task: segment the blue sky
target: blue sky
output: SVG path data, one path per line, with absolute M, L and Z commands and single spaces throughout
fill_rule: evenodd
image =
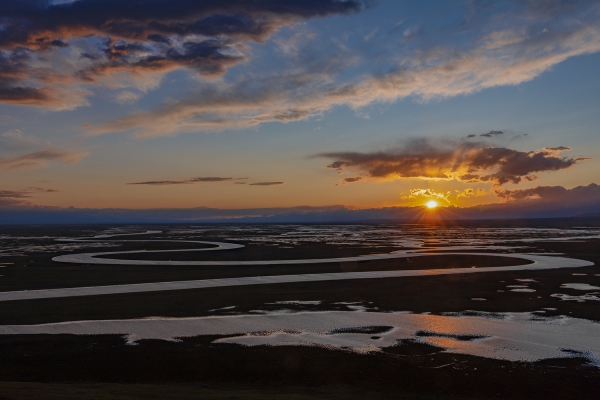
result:
M 600 80 L 596 74 L 600 59 L 600 6 L 594 1 L 535 0 L 438 2 L 402 1 L 250 1 L 243 4 L 235 1 L 148 1 L 148 6 L 127 10 L 114 0 L 83 0 L 64 2 L 8 1 L 0 9 L 0 205 L 96 208 L 240 208 L 344 205 L 351 208 L 420 205 L 433 198 L 443 205 L 471 206 L 490 203 L 565 202 L 540 188 L 551 186 L 569 189 L 596 183 L 600 150 Z M 589 186 L 586 201 L 600 203 L 600 192 Z

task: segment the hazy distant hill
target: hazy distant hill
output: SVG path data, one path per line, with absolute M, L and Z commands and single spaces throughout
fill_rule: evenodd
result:
M 389 207 L 365 209 L 351 209 L 341 206 L 246 209 L 217 209 L 204 207 L 185 209 L 92 209 L 33 207 L 22 207 L 0 208 L 0 224 L 91 224 L 104 223 L 108 224 L 121 223 L 338 223 L 398 221 L 416 223 L 421 222 L 448 221 L 503 220 L 557 218 L 598 220 L 600 213 L 596 211 L 599 207 L 597 203 L 588 205 L 574 204 L 557 205 L 552 203 L 537 202 L 533 204 L 527 201 L 522 202 L 487 204 L 464 208 L 452 206 L 439 208 L 434 212 L 429 212 L 423 207 Z
M 588 213 L 577 215 L 577 217 L 600 217 L 600 212 L 595 212 L 591 213 Z

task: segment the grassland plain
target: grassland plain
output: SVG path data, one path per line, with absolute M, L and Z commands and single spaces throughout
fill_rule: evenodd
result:
M 382 398 L 559 398 L 598 398 L 600 371 L 581 358 L 553 359 L 530 363 L 511 362 L 443 352 L 440 348 L 408 340 L 373 355 L 314 347 L 251 347 L 212 343 L 219 337 L 207 336 L 184 338 L 178 343 L 143 339 L 137 346 L 126 345 L 123 337 L 116 335 L 26 335 L 0 337 L 0 395 L 7 399 L 40 398 L 196 398 Z M 441 313 L 470 310 L 494 312 L 530 312 L 548 309 L 544 315 L 562 315 L 599 321 L 596 303 L 590 302 L 563 301 L 550 295 L 557 293 L 580 294 L 577 290 L 560 288 L 563 283 L 576 282 L 599 286 L 599 268 L 595 266 L 570 270 L 493 272 L 479 274 L 285 284 L 39 300 L 0 302 L 0 324 L 27 324 L 92 319 L 119 319 L 157 316 L 178 317 L 248 313 L 254 310 L 348 310 L 348 302 L 379 310 Z M 50 258 L 64 250 L 29 252 L 22 256 L 3 257 L 0 261 L 7 264 L 0 271 L 3 291 L 39 288 L 171 280 L 204 279 L 210 277 L 373 270 L 507 265 L 524 261 L 502 257 L 438 256 L 370 262 L 261 267 L 217 268 L 79 265 L 52 263 Z M 534 251 L 557 252 L 600 264 L 600 240 L 584 240 L 573 242 L 528 242 Z M 374 248 L 303 243 L 294 250 L 305 256 L 339 254 L 340 248 L 348 247 L 348 254 L 371 252 Z M 534 279 L 527 285 L 537 291 L 528 293 L 512 292 L 507 288 L 523 279 Z M 321 302 L 317 304 L 272 304 L 292 300 Z M 82 251 L 116 251 L 113 246 Z M 270 246 L 249 243 L 262 251 L 268 251 Z M 374 249 L 378 252 L 390 251 L 388 247 Z M 126 248 L 141 248 L 131 243 Z
M 148 384 L 90 383 L 72 383 L 68 384 L 15 382 L 0 382 L 0 396 L 6 399 L 17 400 L 43 399 L 52 400 L 79 400 L 83 399 L 106 400 L 154 400 L 171 399 L 190 400 L 205 399 L 212 400 L 235 399 L 256 399 L 277 400 L 281 399 L 298 400 L 317 400 L 374 399 L 424 400 L 423 396 L 416 393 L 399 393 L 395 391 L 384 391 L 362 389 L 341 385 L 334 386 L 310 387 L 302 386 L 265 388 L 261 387 L 243 386 L 233 383 L 221 385 L 191 384 L 172 384 L 168 385 Z M 437 399 L 444 400 L 457 400 L 461 397 L 440 395 Z

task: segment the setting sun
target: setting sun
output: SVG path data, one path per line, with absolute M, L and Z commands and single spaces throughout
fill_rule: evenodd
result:
M 427 202 L 426 205 L 429 209 L 433 209 L 437 207 L 438 206 L 437 202 L 432 200 L 432 201 Z

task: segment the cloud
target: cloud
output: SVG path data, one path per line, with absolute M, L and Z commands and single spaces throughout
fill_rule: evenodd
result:
M 52 102 L 54 99 L 48 89 L 21 85 L 20 83 L 27 78 L 26 70 L 26 66 L 30 59 L 30 52 L 24 49 L 19 49 L 7 54 L 0 50 L 0 103 L 7 103 L 29 105 L 34 105 Z
M 282 185 L 286 182 L 276 181 L 272 181 L 274 182 L 260 182 L 248 184 L 251 186 L 269 186 Z
M 0 50 L 0 103 L 46 107 L 59 110 L 66 109 L 71 109 L 77 106 L 86 104 L 85 98 L 90 92 L 75 85 L 76 79 L 72 72 L 72 63 L 68 61 L 64 55 L 49 57 L 44 50 L 40 53 L 21 47 L 11 50 Z M 52 59 L 56 59 L 57 70 L 53 70 L 50 64 Z M 0 31 L 0 37 L 2 37 L 2 31 Z
M 591 184 L 587 186 L 579 186 L 571 189 L 567 189 L 561 186 L 540 186 L 528 189 L 508 190 L 497 190 L 496 193 L 498 196 L 510 201 L 520 202 L 525 201 L 545 202 L 576 204 L 595 202 L 600 202 L 600 186 L 596 184 Z
M 510 132 L 502 130 L 501 130 L 490 130 L 490 131 L 478 135 L 474 134 L 470 134 L 465 137 L 466 139 L 470 139 L 478 137 L 491 138 L 495 138 L 506 134 Z M 513 140 L 522 136 L 526 136 L 529 135 L 525 133 L 526 134 L 513 135 L 512 138 Z
M 29 201 L 23 199 L 23 196 L 21 196 L 16 192 L 14 196 L 10 191 L 0 191 L 0 207 L 32 206 L 33 204 Z M 27 197 L 29 196 L 24 196 Z
M 54 193 L 59 192 L 59 190 L 47 188 L 34 187 L 30 187 L 26 189 L 28 191 L 38 193 Z
M 469 188 L 462 190 L 458 190 L 442 192 L 439 192 L 429 188 L 414 188 L 410 189 L 409 193 L 401 196 L 401 200 L 412 200 L 417 199 L 422 200 L 435 199 L 444 201 L 448 204 L 452 204 L 451 200 L 452 196 L 456 199 L 464 198 L 481 197 L 489 195 L 491 193 L 484 189 L 478 188 L 477 189 Z
M 447 193 L 440 192 L 430 189 L 413 188 L 415 189 L 411 189 L 408 195 L 403 195 L 400 199 L 413 199 L 424 198 L 429 199 L 434 198 L 445 201 L 450 204 L 449 196 L 451 195 L 451 192 L 445 192 Z
M 546 147 L 545 150 L 547 151 L 558 152 L 567 151 L 571 151 L 572 149 L 573 148 L 563 146 L 560 146 L 556 147 Z
M 600 211 L 600 185 L 592 183 L 586 186 L 578 186 L 570 189 L 562 186 L 539 186 L 527 189 L 507 190 L 496 190 L 496 194 L 506 200 L 502 203 L 488 204 L 482 204 L 463 209 L 461 214 L 470 218 L 493 218 L 500 219 L 504 218 L 541 217 L 550 217 L 573 216 L 587 214 L 593 214 L 597 215 Z
M 576 158 L 560 157 L 559 153 L 570 148 L 548 148 L 532 151 L 523 151 L 491 146 L 478 142 L 457 143 L 449 142 L 434 142 L 423 139 L 416 139 L 408 142 L 404 147 L 383 151 L 366 153 L 354 152 L 335 152 L 318 154 L 317 156 L 334 160 L 326 167 L 340 171 L 346 169 L 357 170 L 373 178 L 409 178 L 457 180 L 465 182 L 490 182 L 497 186 L 509 183 L 517 184 L 523 180 L 530 181 L 537 179 L 535 173 L 556 171 L 566 169 L 588 158 Z
M 25 151 L 37 147 L 44 145 L 33 136 L 27 136 L 21 131 L 17 129 L 13 129 L 3 133 L 0 136 L 0 154 L 2 153 L 18 151 Z
M 47 107 L 58 109 L 72 108 L 86 103 L 85 99 L 90 93 L 77 87 L 83 84 L 96 84 L 109 75 L 128 73 L 132 76 L 160 74 L 181 68 L 189 69 L 207 77 L 222 75 L 229 67 L 248 60 L 247 43 L 262 43 L 283 26 L 311 18 L 341 15 L 358 12 L 363 8 L 362 0 L 329 0 L 300 2 L 293 0 L 251 0 L 247 1 L 227 0 L 141 0 L 133 3 L 116 0 L 82 0 L 67 2 L 59 2 L 52 0 L 3 0 L 0 4 L 0 102 Z
M 418 221 L 422 217 L 423 209 L 422 205 L 415 207 L 389 207 L 365 209 L 351 209 L 342 205 L 317 207 L 264 208 L 260 209 L 219 209 L 203 207 L 188 209 L 74 209 L 35 207 L 27 202 L 33 194 L 26 191 L 0 191 L 0 207 L 5 207 L 9 210 L 0 210 L 0 221 L 7 221 L 13 223 L 51 223 L 114 222 L 126 223 L 194 221 L 221 222 L 241 221 L 248 222 L 352 222 L 370 220 L 409 220 Z M 483 204 L 466 207 L 448 206 L 438 210 L 444 219 L 488 219 L 505 220 L 513 218 L 567 217 L 591 213 L 597 215 L 600 210 L 600 185 L 593 183 L 586 186 L 579 186 L 571 189 L 560 186 L 541 186 L 529 189 L 509 191 L 512 198 L 501 203 Z M 414 195 L 425 194 L 427 189 L 415 189 Z M 21 210 L 14 210 L 17 205 Z
M 57 161 L 68 164 L 72 164 L 77 163 L 89 153 L 86 152 L 68 149 L 44 149 L 5 159 L 0 159 L 0 172 L 7 172 L 25 169 L 33 169 L 44 168 L 48 166 L 50 162 Z
M 123 105 L 126 104 L 132 104 L 136 102 L 142 97 L 142 93 L 137 93 L 130 91 L 125 90 L 117 94 L 115 98 L 116 102 Z
M 495 130 L 491 130 L 490 132 L 484 133 L 479 136 L 484 137 L 485 137 L 489 138 L 504 134 L 504 131 Z
M 151 181 L 128 183 L 128 185 L 146 185 L 161 186 L 174 185 L 191 184 L 213 182 L 217 182 L 230 181 L 234 179 L 230 177 L 197 177 L 192 179 L 176 181 L 169 180 Z
M 564 5 L 556 6 L 560 13 L 537 12 L 525 2 L 515 2 L 512 11 L 498 10 L 493 19 L 487 18 L 472 32 L 470 26 L 451 32 L 439 33 L 438 44 L 430 47 L 410 48 L 407 54 L 394 52 L 394 57 L 402 59 L 385 73 L 369 74 L 345 79 L 348 66 L 354 66 L 358 61 L 352 60 L 337 68 L 325 69 L 320 73 L 313 69 L 317 61 L 298 60 L 293 69 L 266 77 L 253 77 L 226 84 L 202 87 L 195 94 L 169 103 L 155 110 L 96 125 L 89 130 L 90 135 L 119 131 L 136 130 L 139 136 L 168 135 L 177 132 L 216 130 L 234 128 L 245 128 L 268 122 L 281 122 L 286 123 L 314 118 L 338 106 L 345 106 L 357 110 L 376 103 L 387 103 L 410 97 L 422 102 L 440 100 L 456 96 L 472 94 L 488 88 L 520 84 L 531 80 L 569 58 L 600 51 L 600 8 L 592 2 L 579 2 L 576 7 Z M 444 35 L 456 39 L 453 44 L 445 44 Z M 500 135 L 500 131 L 489 131 L 483 137 Z M 323 59 L 331 57 L 331 52 L 320 54 Z M 282 76 L 291 81 L 281 85 Z M 470 40 L 463 40 L 468 29 Z M 365 63 L 369 60 L 364 56 L 359 62 Z
M 363 209 L 352 209 L 342 206 L 273 208 L 251 209 L 219 209 L 203 207 L 188 209 L 75 209 L 36 207 L 26 204 L 28 195 L 18 192 L 0 191 L 0 207 L 9 208 L 0 211 L 0 222 L 23 223 L 80 223 L 84 222 L 139 223 L 190 222 L 190 221 L 218 223 L 229 223 L 233 220 L 243 222 L 299 223 L 352 222 L 374 220 L 407 221 L 421 221 L 423 216 L 423 204 L 411 207 L 390 207 Z M 591 184 L 570 189 L 560 186 L 531 188 L 513 194 L 522 198 L 494 204 L 483 204 L 467 207 L 448 206 L 439 208 L 438 213 L 444 220 L 465 219 L 492 219 L 505 221 L 514 218 L 546 218 L 575 216 L 585 214 L 598 215 L 600 208 L 600 185 Z M 530 197 L 535 193 L 540 197 Z M 20 210 L 14 206 L 21 206 Z
M 359 181 L 362 180 L 362 177 L 347 177 L 349 178 L 345 178 L 343 181 L 345 184 L 350 183 L 354 183 Z
M 492 87 L 518 84 L 531 80 L 568 58 L 600 51 L 600 15 L 597 1 L 525 1 L 517 0 L 508 7 L 491 4 L 493 18 L 484 13 L 467 16 L 471 24 L 441 31 L 435 27 L 422 27 L 436 37 L 432 45 L 400 49 L 394 41 L 394 50 L 372 46 L 390 66 L 385 72 L 371 71 L 359 76 L 348 72 L 358 64 L 366 65 L 372 60 L 365 51 L 340 45 L 337 53 L 319 47 L 324 41 L 310 40 L 315 43 L 302 57 L 295 51 L 288 55 L 294 66 L 286 71 L 273 71 L 267 76 L 236 76 L 235 81 L 213 80 L 213 85 L 203 83 L 186 98 L 168 101 L 158 109 L 95 125 L 88 130 L 90 135 L 135 129 L 140 136 L 168 135 L 177 132 L 244 128 L 270 122 L 288 123 L 318 117 L 335 107 L 344 106 L 357 110 L 375 103 L 392 102 L 409 97 L 423 102 L 470 94 Z M 85 105 L 93 87 L 101 85 L 118 90 L 136 88 L 140 93 L 125 90 L 114 97 L 122 103 L 134 102 L 141 94 L 158 86 L 165 73 L 178 69 L 190 70 L 206 78 L 221 76 L 231 67 L 249 61 L 252 56 L 252 44 L 262 44 L 283 26 L 307 19 L 360 12 L 369 2 L 354 0 L 297 1 L 293 0 L 210 0 L 206 1 L 140 0 L 133 5 L 119 0 L 80 0 L 72 2 L 5 0 L 0 3 L 0 102 L 63 109 Z M 273 63 L 279 69 L 284 63 Z
M 169 45 L 169 35 L 183 35 L 244 37 L 260 42 L 284 23 L 292 20 L 326 16 L 361 11 L 362 2 L 351 0 L 329 0 L 300 2 L 293 0 L 242 1 L 228 0 L 141 0 L 133 5 L 116 0 L 82 0 L 58 4 L 51 0 L 30 1 L 16 0 L 3 0 L 0 10 L 5 20 L 2 29 L 3 34 L 0 38 L 0 46 L 7 48 L 18 46 L 26 46 L 34 48 L 51 45 L 63 46 L 64 41 L 76 37 L 93 35 L 133 40 L 148 40 Z M 60 39 L 60 43 L 52 42 Z
M 10 190 L 0 190 L 0 207 L 13 207 L 17 206 L 21 207 L 26 206 L 34 206 L 28 199 L 33 198 L 32 194 L 37 193 L 54 193 L 58 190 L 33 187 L 23 190 L 14 191 Z
M 477 188 L 476 190 L 472 188 L 468 188 L 461 191 L 460 190 L 456 190 L 454 191 L 457 199 L 461 198 L 482 197 L 490 194 L 490 192 L 486 191 L 487 190 L 481 188 Z

